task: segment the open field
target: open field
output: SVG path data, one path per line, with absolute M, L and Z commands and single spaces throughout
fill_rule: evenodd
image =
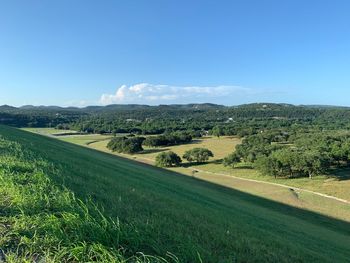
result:
M 204 164 L 187 166 L 186 160 L 184 163 L 186 167 L 169 168 L 169 170 L 192 176 L 192 171 L 196 169 L 195 177 L 228 187 L 232 188 L 290 205 L 313 211 L 341 219 L 350 221 L 350 205 L 319 196 L 304 192 L 297 193 L 297 199 L 294 192 L 287 188 L 282 188 L 274 185 L 260 184 L 255 182 L 245 181 L 235 178 L 236 177 L 274 183 L 291 186 L 318 192 L 345 199 L 350 201 L 350 194 L 348 190 L 350 186 L 350 180 L 338 180 L 338 178 L 346 178 L 346 174 L 341 177 L 334 177 L 318 176 L 311 180 L 307 178 L 287 179 L 275 179 L 271 177 L 263 176 L 253 169 L 239 168 L 233 169 L 222 166 L 221 159 L 228 155 L 240 140 L 235 137 L 203 137 L 205 138 L 195 140 L 193 143 L 159 148 L 151 148 L 145 147 L 145 152 L 132 155 L 112 153 L 121 156 L 141 162 L 153 165 L 155 157 L 159 152 L 171 150 L 182 156 L 185 151 L 194 147 L 205 147 L 211 149 L 215 155 L 210 162 Z M 84 135 L 82 136 L 64 136 L 58 138 L 73 143 L 88 146 L 95 149 L 109 153 L 112 152 L 106 148 L 109 138 L 102 135 Z M 222 174 L 230 175 L 230 177 L 224 176 Z
M 181 155 L 188 149 L 195 147 L 206 147 L 212 150 L 215 156 L 210 163 L 192 166 L 167 168 L 169 170 L 192 176 L 192 171 L 196 170 L 195 177 L 201 179 L 221 185 L 273 200 L 290 205 L 313 211 L 341 219 L 346 220 L 350 222 L 350 205 L 312 194 L 304 192 L 294 192 L 287 188 L 282 188 L 277 186 L 241 180 L 235 177 L 247 179 L 253 179 L 283 184 L 289 183 L 289 180 L 283 179 L 276 179 L 266 180 L 270 178 L 260 175 L 253 169 L 247 169 L 243 168 L 237 169 L 233 169 L 224 167 L 219 160 L 228 154 L 234 145 L 240 141 L 236 138 L 226 137 L 216 138 L 211 137 L 199 140 L 196 140 L 194 144 L 189 144 L 173 146 L 161 148 L 146 148 L 144 153 L 131 155 L 125 154 L 113 153 L 105 147 L 109 141 L 99 141 L 88 146 L 98 150 L 132 159 L 144 163 L 153 165 L 155 157 L 160 151 L 171 150 Z M 303 179 L 295 180 L 300 184 L 293 184 L 294 187 L 304 188 L 302 182 L 306 181 L 310 183 L 321 181 L 323 182 L 324 178 L 320 176 L 311 181 L 308 179 Z M 221 175 L 226 173 L 227 176 Z M 341 189 L 344 191 L 347 189 Z
M 129 160 L 39 135 L 1 126 L 0 131 L 3 136 L 16 141 L 52 162 L 61 169 L 60 176 L 52 178 L 56 183 L 63 183 L 80 197 L 84 199 L 89 196 L 103 208 L 105 214 L 121 220 L 137 228 L 139 235 L 131 237 L 130 243 L 136 251 L 162 255 L 169 251 L 179 256 L 181 262 L 199 262 L 198 253 L 205 262 L 346 262 L 350 256 L 350 240 L 349 223 L 302 209 L 296 208 L 229 188 L 217 185 L 169 171 Z
M 62 134 L 69 133 L 74 133 L 77 131 L 69 130 L 60 130 L 53 128 L 23 128 L 23 130 L 24 130 L 37 133 L 39 134 L 46 135 Z
M 111 135 L 89 134 L 83 135 L 79 134 L 75 135 L 71 135 L 71 133 L 75 133 L 77 131 L 67 130 L 59 130 L 51 128 L 24 128 L 23 130 L 29 131 L 35 133 L 42 135 L 51 136 L 53 136 L 59 139 L 72 143 L 80 145 L 88 145 L 92 143 L 107 140 L 111 138 L 113 137 Z M 62 135 L 64 136 L 54 136 L 58 134 Z M 63 135 L 67 133 L 68 134 L 69 132 L 69 135 Z
M 201 139 L 195 140 L 194 143 L 161 148 L 145 148 L 145 153 L 135 154 L 129 157 L 143 161 L 148 161 L 151 165 L 154 161 L 156 156 L 159 152 L 171 150 L 177 153 L 181 156 L 187 150 L 196 147 L 205 147 L 213 151 L 214 157 L 208 163 L 190 166 L 191 168 L 216 173 L 220 173 L 243 178 L 252 179 L 269 182 L 287 185 L 293 187 L 303 188 L 313 191 L 322 193 L 344 199 L 350 201 L 350 170 L 335 171 L 332 175 L 315 176 L 311 181 L 309 178 L 297 178 L 291 179 L 275 178 L 267 176 L 263 176 L 253 169 L 239 168 L 234 169 L 222 166 L 221 159 L 223 158 L 233 151 L 236 144 L 240 142 L 239 138 L 231 137 L 222 137 L 218 138 L 214 137 L 208 137 Z M 88 145 L 95 149 L 110 152 L 106 147 L 108 141 L 101 141 Z M 170 168 L 177 171 L 183 170 L 178 168 Z

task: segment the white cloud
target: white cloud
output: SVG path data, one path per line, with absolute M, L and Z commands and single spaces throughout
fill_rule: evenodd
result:
M 117 103 L 123 104 L 127 103 L 148 104 L 175 103 L 202 102 L 208 102 L 213 101 L 216 99 L 225 98 L 235 96 L 243 96 L 255 94 L 254 90 L 248 88 L 237 86 L 182 86 L 160 85 L 142 83 L 131 86 L 122 85 L 120 88 L 118 88 L 114 94 L 103 94 L 100 99 L 100 104 L 105 105 Z

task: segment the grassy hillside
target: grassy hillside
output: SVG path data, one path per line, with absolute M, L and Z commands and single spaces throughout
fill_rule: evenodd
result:
M 123 244 L 130 256 L 140 251 L 147 254 L 165 256 L 168 251 L 175 254 L 181 262 L 254 262 L 347 262 L 350 257 L 350 224 L 307 211 L 291 207 L 268 200 L 154 167 L 35 134 L 11 128 L 0 126 L 0 134 L 7 139 L 17 141 L 23 148 L 34 152 L 36 156 L 40 156 L 56 167 L 56 172 L 48 174 L 56 184 L 63 184 L 78 197 L 84 199 L 90 198 L 103 209 L 103 214 L 115 220 L 120 219 L 120 224 L 135 231 L 128 231 Z
M 214 153 L 214 157 L 208 163 L 198 164 L 190 164 L 183 160 L 183 166 L 166 168 L 172 171 L 186 175 L 193 176 L 192 170 L 196 170 L 195 177 L 217 184 L 243 191 L 248 193 L 303 209 L 310 210 L 321 214 L 350 222 L 350 205 L 334 200 L 302 191 L 292 191 L 288 188 L 267 184 L 238 179 L 238 178 L 249 179 L 256 179 L 259 181 L 266 181 L 292 186 L 297 186 L 344 198 L 349 200 L 349 180 L 341 180 L 332 179 L 327 176 L 316 176 L 311 180 L 307 178 L 297 178 L 288 180 L 280 178 L 276 179 L 272 177 L 260 175 L 258 171 L 254 169 L 245 168 L 233 169 L 229 167 L 224 167 L 221 161 L 226 156 L 231 153 L 236 144 L 241 142 L 237 137 L 223 136 L 219 138 L 206 136 L 199 139 L 195 139 L 192 143 L 172 146 L 152 148 L 153 147 L 144 147 L 145 151 L 135 154 L 122 154 L 110 151 L 106 146 L 111 136 L 105 135 L 94 134 L 90 135 L 81 135 L 55 136 L 54 138 L 95 149 L 148 164 L 154 165 L 154 160 L 159 152 L 172 150 L 181 156 L 187 150 L 196 147 L 204 147 L 209 149 Z M 49 136 L 53 133 L 57 133 L 48 128 L 26 128 L 25 130 Z

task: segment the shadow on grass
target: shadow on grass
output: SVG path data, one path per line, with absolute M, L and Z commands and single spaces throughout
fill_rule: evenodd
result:
M 193 167 L 200 166 L 198 167 L 208 164 L 220 164 L 222 163 L 222 159 L 218 159 L 220 160 L 216 160 L 204 162 L 191 162 L 183 163 L 181 166 L 185 168 Z
M 251 194 L 235 189 L 203 180 L 195 176 L 189 176 L 179 173 L 161 168 L 148 164 L 139 162 L 111 154 L 97 151 L 93 149 L 84 148 L 80 150 L 92 152 L 99 155 L 104 155 L 108 159 L 117 159 L 135 166 L 134 179 L 142 181 L 148 180 L 152 181 L 157 180 L 157 175 L 151 175 L 153 170 L 158 173 L 161 172 L 158 177 L 158 181 L 167 181 L 166 189 L 173 189 L 172 185 L 173 183 L 179 194 L 184 190 L 183 198 L 189 198 L 190 192 L 194 193 L 197 197 L 202 196 L 201 200 L 212 199 L 205 194 L 207 189 L 213 190 L 219 193 L 230 195 L 232 198 L 263 207 L 263 208 L 277 212 L 306 221 L 310 223 L 318 225 L 346 235 L 350 235 L 350 222 L 349 222 L 311 211 L 289 205 L 262 197 Z M 81 187 L 76 185 L 70 187 L 66 185 L 69 188 L 74 192 L 82 194 L 80 191 Z M 233 208 L 223 203 L 217 204 L 220 210 L 221 209 L 229 210 Z M 150 176 L 145 178 L 143 175 L 137 176 L 140 171 L 147 172 Z M 182 191 L 179 191 L 179 184 L 180 180 L 183 184 Z M 159 188 L 156 193 L 162 194 Z M 199 195 L 198 193 L 198 188 L 202 189 Z M 87 196 L 89 196 L 90 192 L 86 192 Z M 74 147 L 82 147 L 77 145 Z M 102 182 L 98 184 L 103 184 Z
M 350 180 L 350 167 L 343 167 L 345 168 L 341 168 L 335 169 L 330 171 L 327 175 L 328 178 L 333 178 L 337 180 L 342 181 Z
M 236 166 L 232 169 L 239 170 L 241 169 L 242 170 L 250 169 L 248 170 L 253 170 L 254 168 L 250 165 L 239 165 L 241 166 Z
M 141 152 L 137 153 L 140 154 L 147 154 L 158 153 L 166 151 L 166 149 L 162 148 L 154 148 L 150 149 L 146 149 Z

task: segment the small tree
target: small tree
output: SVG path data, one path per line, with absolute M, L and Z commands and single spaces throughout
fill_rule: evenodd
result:
M 195 148 L 185 152 L 185 155 L 184 153 L 183 158 L 190 162 L 194 162 L 201 163 L 208 161 L 210 157 L 214 157 L 213 153 L 208 149 L 204 148 Z
M 236 164 L 240 162 L 240 158 L 237 153 L 233 152 L 235 153 L 232 153 L 226 157 L 225 157 L 223 161 L 223 165 L 227 167 L 231 167 L 234 168 Z
M 175 153 L 171 151 L 167 152 L 163 152 L 157 155 L 156 158 L 156 165 L 160 167 L 166 167 L 179 166 L 182 161 L 180 157 Z
M 215 136 L 219 138 L 220 136 L 224 135 L 224 132 L 222 127 L 220 126 L 214 126 L 211 131 L 211 133 L 214 137 Z

